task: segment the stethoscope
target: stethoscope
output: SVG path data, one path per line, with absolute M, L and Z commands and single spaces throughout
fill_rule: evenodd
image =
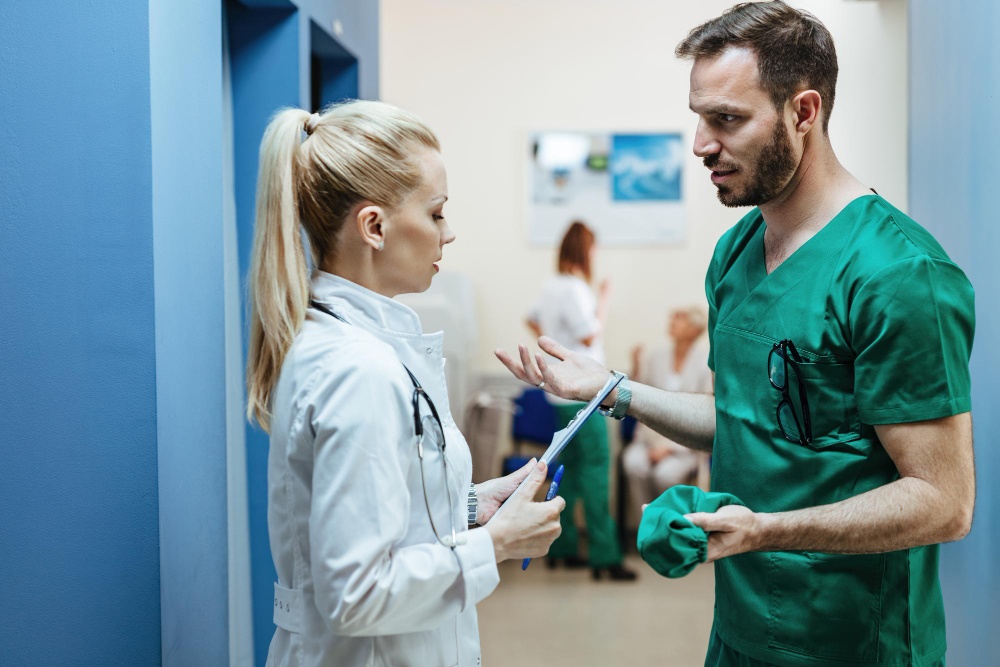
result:
M 446 442 L 444 428 L 435 405 L 428 393 L 424 390 L 415 376 L 406 365 L 402 364 L 414 388 L 412 399 L 414 429 L 417 440 L 417 450 L 420 466 L 421 482 L 427 515 L 436 539 L 445 546 L 454 549 L 457 545 L 465 543 L 464 536 L 460 536 L 456 527 L 453 498 L 449 481 L 447 461 L 445 456 Z M 427 491 L 424 467 L 424 442 L 425 428 L 420 416 L 420 402 L 421 398 L 425 401 L 433 419 L 439 429 L 440 437 L 438 445 L 444 471 L 444 480 L 447 493 L 451 533 L 442 538 L 436 528 Z M 350 325 L 348 321 L 322 304 L 310 298 L 310 306 L 336 319 L 345 324 Z

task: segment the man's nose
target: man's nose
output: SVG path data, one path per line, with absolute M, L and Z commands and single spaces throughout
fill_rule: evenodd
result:
M 717 154 L 721 151 L 721 145 L 703 120 L 699 121 L 694 140 L 693 149 L 694 154 L 701 158 Z

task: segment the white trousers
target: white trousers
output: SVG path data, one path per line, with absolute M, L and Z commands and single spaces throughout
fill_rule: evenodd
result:
M 679 447 L 673 452 L 655 464 L 650 461 L 648 446 L 640 442 L 633 442 L 625 447 L 622 457 L 622 465 L 628 482 L 629 494 L 632 505 L 630 515 L 640 516 L 641 506 L 652 501 L 668 488 L 678 484 L 690 483 L 698 468 L 698 454 L 691 450 Z

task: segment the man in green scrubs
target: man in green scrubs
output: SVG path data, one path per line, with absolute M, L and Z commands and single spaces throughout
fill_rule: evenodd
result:
M 706 277 L 715 395 L 670 393 L 636 383 L 615 395 L 617 415 L 625 410 L 672 440 L 713 453 L 712 490 L 733 494 L 746 504 L 688 517 L 709 533 L 708 560 L 716 563 L 716 611 L 706 666 L 921 666 L 945 664 L 945 625 L 938 575 L 938 543 L 960 539 L 970 530 L 975 491 L 972 448 L 969 360 L 975 327 L 972 285 L 928 232 L 849 173 L 837 160 L 827 130 L 835 92 L 837 61 L 831 35 L 815 17 L 779 2 L 741 4 L 693 30 L 676 51 L 693 62 L 689 102 L 699 121 L 693 151 L 703 159 L 723 205 L 755 207 L 720 239 Z M 497 355 L 518 378 L 564 397 L 586 401 L 600 388 L 608 370 L 543 338 L 538 345 L 561 362 L 550 366 L 521 346 L 519 361 L 498 350 Z

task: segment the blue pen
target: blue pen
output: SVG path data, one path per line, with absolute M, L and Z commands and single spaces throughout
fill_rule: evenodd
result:
M 553 480 L 546 494 L 545 501 L 550 501 L 556 496 L 564 471 L 564 466 L 560 465 L 557 469 L 553 477 Z M 532 558 L 524 558 L 522 564 L 522 571 L 526 570 Z

